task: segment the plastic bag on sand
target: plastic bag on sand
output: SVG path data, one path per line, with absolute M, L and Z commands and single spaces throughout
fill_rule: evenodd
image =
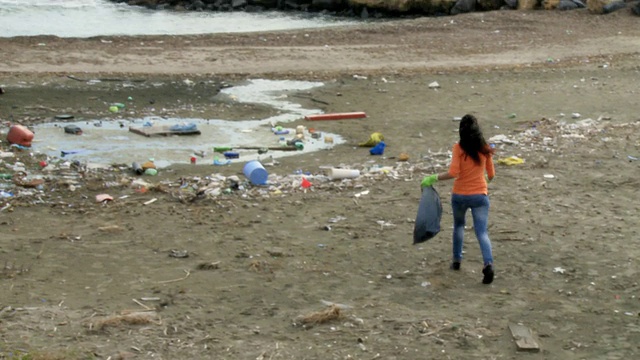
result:
M 384 142 L 380 142 L 372 148 L 369 151 L 371 155 L 382 155 L 384 152 L 386 145 Z
M 442 213 L 442 207 L 439 195 L 435 189 L 431 186 L 422 189 L 422 196 L 419 205 L 414 227 L 413 240 L 413 244 L 416 244 L 424 242 L 436 236 L 440 231 L 440 225 Z
M 372 147 L 384 140 L 384 136 L 379 132 L 375 132 L 370 135 L 370 137 L 366 142 L 360 143 L 359 144 L 360 147 Z

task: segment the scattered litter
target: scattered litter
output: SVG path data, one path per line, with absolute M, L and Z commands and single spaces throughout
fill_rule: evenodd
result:
M 82 135 L 83 132 L 81 128 L 76 125 L 68 125 L 64 127 L 64 132 L 68 134 L 77 135 Z
M 544 174 L 543 177 L 547 179 L 552 179 L 556 177 L 552 174 Z
M 527 327 L 520 324 L 515 324 L 511 323 L 513 324 L 509 324 L 509 328 L 519 351 L 540 352 L 540 347 L 536 340 L 533 336 L 531 329 Z
M 525 160 L 515 156 L 511 156 L 511 157 L 499 159 L 497 161 L 498 164 L 507 165 L 509 166 L 523 164 Z
M 354 194 L 354 197 L 358 198 L 362 196 L 368 195 L 370 191 L 368 190 L 367 190 Z
M 369 139 L 365 142 L 359 143 L 358 146 L 363 147 L 373 147 L 378 144 L 384 140 L 384 136 L 379 132 L 375 132 L 370 135 Z
M 328 170 L 328 177 L 333 180 L 338 179 L 349 179 L 356 178 L 360 176 L 360 171 L 356 169 L 346 169 L 336 168 L 332 168 Z
M 96 195 L 96 202 L 101 203 L 111 201 L 113 201 L 113 197 L 111 195 L 105 194 L 98 194 L 100 195 Z
M 436 81 L 432 82 L 427 86 L 431 89 L 436 89 L 440 88 L 440 84 Z
M 395 227 L 395 224 L 392 223 L 387 221 L 381 220 L 376 221 L 376 223 L 381 226 L 381 229 L 384 229 L 386 227 Z
M 143 205 L 149 205 L 157 201 L 158 199 L 156 198 L 154 198 L 150 200 L 143 203 Z
M 348 305 L 337 303 L 336 303 L 324 300 L 320 300 L 320 301 L 323 305 L 331 307 L 331 306 L 335 306 L 343 310 L 351 309 L 353 307 Z
M 565 272 L 567 270 L 561 267 L 555 267 L 553 270 L 554 273 L 557 273 L 564 274 Z
M 188 251 L 186 250 L 177 250 L 173 249 L 169 251 L 169 256 L 175 258 L 185 258 L 189 257 Z
M 198 129 L 196 124 L 191 123 L 187 124 L 161 125 L 152 125 L 154 124 L 146 125 L 146 124 L 140 127 L 129 127 L 129 131 L 146 137 L 159 136 L 182 135 L 200 135 L 201 131 Z
M 384 141 L 381 141 L 373 147 L 369 151 L 371 155 L 383 155 L 386 145 Z

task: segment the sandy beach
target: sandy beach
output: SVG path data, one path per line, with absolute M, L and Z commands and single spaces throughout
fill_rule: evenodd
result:
M 321 81 L 324 86 L 289 96 L 304 107 L 321 108 L 325 113 L 365 111 L 367 118 L 316 122 L 301 120 L 286 125 L 342 135 L 347 142 L 327 150 L 282 158 L 267 168 L 272 177 L 270 186 L 252 186 L 242 173 L 243 161 L 213 167 L 211 154 L 197 165 L 178 164 L 151 176 L 135 176 L 127 166 L 94 169 L 10 147 L 3 137 L 0 171 L 14 176 L 0 181 L 1 189 L 14 195 L 0 198 L 0 359 L 622 359 L 633 359 L 640 354 L 640 302 L 637 197 L 640 150 L 638 101 L 640 30 L 637 17 L 625 10 L 604 16 L 580 11 L 502 11 L 394 21 L 352 27 L 242 34 L 74 38 L 38 37 L 0 38 L 0 121 L 31 126 L 46 122 L 61 114 L 117 121 L 122 115 L 109 112 L 105 104 L 125 95 L 144 100 L 127 105 L 130 116 L 166 116 L 238 119 L 270 115 L 273 109 L 213 96 L 224 86 L 236 86 L 251 78 Z M 436 184 L 443 203 L 442 232 L 422 245 L 411 245 L 422 177 L 447 168 L 450 148 L 457 139 L 457 119 L 467 113 L 476 114 L 487 138 L 496 144 L 496 177 L 490 186 L 490 232 L 497 275 L 492 285 L 481 284 L 482 261 L 469 217 L 462 271 L 451 272 L 451 181 Z M 387 146 L 383 156 L 371 156 L 367 148 L 357 146 L 375 132 L 383 133 Z M 321 176 L 327 167 L 359 169 L 359 178 L 331 181 Z M 304 189 L 299 171 L 306 173 L 313 186 Z M 511 333 L 517 329 L 531 332 L 528 341 Z M 99 194 L 110 194 L 112 201 L 96 202 Z M 524 159 L 522 164 L 508 165 L 512 158 Z M 236 175 L 239 186 L 228 181 Z

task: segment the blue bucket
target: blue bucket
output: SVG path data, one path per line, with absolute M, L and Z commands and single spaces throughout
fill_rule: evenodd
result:
M 257 160 L 253 160 L 248 162 L 244 165 L 243 172 L 245 176 L 249 179 L 252 184 L 257 185 L 266 185 L 268 177 L 268 173 L 261 163 Z

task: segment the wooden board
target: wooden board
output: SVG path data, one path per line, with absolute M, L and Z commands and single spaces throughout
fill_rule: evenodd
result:
M 513 337 L 515 340 L 519 351 L 539 352 L 540 348 L 537 342 L 534 338 L 532 332 L 528 327 L 519 324 L 515 324 L 511 323 L 513 324 L 509 324 L 509 328 Z
M 146 137 L 157 136 L 183 135 L 200 135 L 202 131 L 195 129 L 197 130 L 181 131 L 175 131 L 171 130 L 169 126 L 149 126 L 147 127 L 140 127 L 136 128 L 132 127 L 129 127 L 129 131 Z
M 336 120 L 347 119 L 366 118 L 366 112 L 348 112 L 346 113 L 335 113 L 323 114 L 309 115 L 305 116 L 306 120 L 314 121 L 325 120 Z

